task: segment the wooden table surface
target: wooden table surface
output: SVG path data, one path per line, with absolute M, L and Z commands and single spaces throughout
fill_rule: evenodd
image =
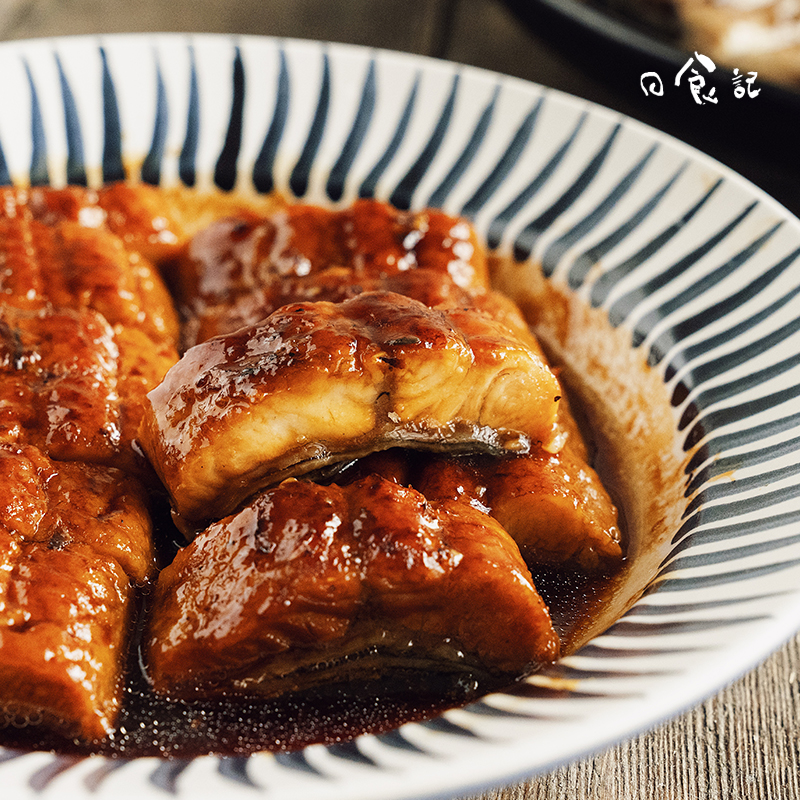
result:
M 800 212 L 800 183 L 797 172 L 769 157 L 773 149 L 758 130 L 700 133 L 698 113 L 714 114 L 716 109 L 686 109 L 668 118 L 649 101 L 604 80 L 603 63 L 579 67 L 549 43 L 546 35 L 536 36 L 500 0 L 328 0 L 101 0 L 2 0 L 0 7 L 0 40 L 68 34 L 140 31 L 197 31 L 263 34 L 356 43 L 442 57 L 526 78 L 593 100 L 647 121 L 700 147 L 745 174 L 794 211 Z M 800 798 L 800 639 L 795 638 L 752 672 L 697 707 L 625 743 L 517 785 L 497 788 L 482 795 L 480 800 L 716 800 Z M 638 74 L 631 74 L 632 85 L 638 86 Z

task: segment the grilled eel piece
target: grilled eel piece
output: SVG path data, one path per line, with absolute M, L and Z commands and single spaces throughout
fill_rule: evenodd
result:
M 41 211 L 25 191 L 4 189 L 1 195 L 6 204 L 0 213 L 0 252 L 5 267 L 0 278 L 0 289 L 5 304 L 18 308 L 39 310 L 46 306 L 78 310 L 91 309 L 102 314 L 111 326 L 137 329 L 156 341 L 176 346 L 179 336 L 179 324 L 172 300 L 158 271 L 149 261 L 127 246 L 125 240 L 92 218 L 75 210 L 75 219 Z M 77 192 L 86 191 L 73 189 L 53 190 L 30 190 L 35 197 L 49 196 L 51 204 L 64 203 Z
M 54 462 L 33 446 L 0 445 L 0 726 L 43 725 L 69 738 L 96 740 L 111 731 L 120 703 L 122 675 L 131 623 L 135 586 L 152 576 L 155 567 L 149 517 L 138 481 L 116 469 L 74 462 Z
M 242 694 L 270 696 L 336 682 L 377 679 L 394 670 L 503 676 L 512 680 L 557 657 L 560 647 L 547 610 L 513 541 L 493 519 L 464 503 L 430 503 L 417 492 L 372 474 L 343 488 L 290 479 L 262 493 L 243 509 L 204 530 L 159 574 L 144 644 L 147 670 L 155 691 L 177 697 Z
M 431 306 L 457 295 L 451 304 L 462 304 L 465 293 L 485 293 L 489 286 L 486 258 L 469 223 L 435 210 L 403 213 L 380 201 L 361 199 L 342 211 L 297 204 L 290 205 L 266 216 L 242 215 L 218 220 L 196 234 L 184 247 L 174 262 L 166 267 L 185 321 L 184 340 L 185 347 L 257 322 L 287 303 L 320 300 L 339 302 L 361 292 L 381 289 L 406 294 Z
M 137 253 L 128 251 L 122 239 L 102 226 L 94 227 L 50 213 L 39 213 L 22 190 L 5 189 L 0 220 L 0 257 L 4 263 L 0 284 L 3 301 L 0 322 L 0 441 L 34 444 L 56 458 L 92 461 L 141 472 L 148 465 L 132 446 L 139 424 L 145 394 L 160 382 L 167 370 L 177 361 L 178 318 L 165 285 L 155 267 Z M 38 198 L 46 194 L 52 204 L 66 201 L 76 193 L 71 190 L 31 190 Z
M 594 469 L 587 463 L 582 444 L 572 432 L 558 453 L 550 453 L 536 446 L 528 453 L 496 457 L 482 454 L 451 455 L 415 452 L 398 448 L 383 451 L 330 468 L 320 479 L 345 485 L 373 473 L 403 486 L 413 487 L 429 500 L 465 502 L 495 518 L 516 542 L 528 566 L 532 568 L 542 565 L 576 567 L 588 573 L 607 572 L 619 566 L 623 556 L 618 510 Z
M 184 188 L 169 189 L 135 182 L 114 182 L 95 189 L 73 186 L 61 188 L 37 187 L 26 189 L 5 188 L 0 190 L 4 210 L 0 208 L 0 216 L 25 215 L 49 227 L 55 227 L 65 222 L 79 223 L 84 228 L 103 230 L 119 238 L 130 253 L 135 252 L 150 262 L 157 263 L 175 256 L 191 237 L 220 218 L 238 215 L 250 218 L 263 217 L 285 204 L 273 196 L 243 196 L 232 193 L 196 191 Z
M 501 524 L 517 543 L 527 563 L 551 565 L 569 564 L 588 572 L 604 571 L 619 565 L 623 555 L 617 509 L 596 473 L 571 447 L 565 446 L 556 455 L 537 447 L 527 454 L 491 459 L 478 455 L 455 458 L 432 456 L 423 466 L 414 484 L 426 497 L 433 500 L 462 499 L 484 509 Z
M 344 459 L 395 446 L 524 452 L 537 443 L 546 449 L 554 446 L 560 434 L 556 421 L 561 391 L 558 381 L 538 353 L 504 325 L 476 308 L 435 310 L 404 296 L 386 292 L 367 292 L 339 304 L 325 302 L 292 304 L 281 309 L 259 324 L 191 348 L 150 394 L 140 434 L 141 444 L 171 495 L 174 509 L 184 522 L 195 524 L 227 515 L 257 489 Z
M 147 463 L 132 445 L 142 417 L 146 393 L 158 383 L 177 357 L 174 347 L 158 345 L 145 333 L 135 328 L 112 327 L 102 314 L 92 310 L 54 309 L 48 305 L 39 310 L 22 310 L 3 305 L 0 309 L 0 442 L 35 445 L 54 458 L 105 464 L 143 475 Z

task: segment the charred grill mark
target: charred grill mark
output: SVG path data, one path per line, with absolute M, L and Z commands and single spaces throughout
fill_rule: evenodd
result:
M 409 335 L 390 340 L 386 344 L 389 346 L 418 345 L 421 344 L 421 339 L 418 337 L 413 335 Z
M 65 549 L 73 540 L 69 532 L 59 524 L 55 528 L 50 537 L 47 546 L 49 550 L 61 551 Z
M 8 360 L 15 371 L 20 371 L 24 369 L 27 361 L 25 347 L 23 342 L 22 333 L 19 327 L 9 325 L 7 322 L 0 320 L 0 336 L 3 339 L 8 351 Z

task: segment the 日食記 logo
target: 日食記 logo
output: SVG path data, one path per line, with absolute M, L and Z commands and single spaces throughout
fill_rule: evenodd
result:
M 716 70 L 716 66 L 712 59 L 696 51 L 675 75 L 673 83 L 675 89 L 688 88 L 692 98 L 697 105 L 716 104 L 720 101 L 717 92 L 718 86 L 707 86 L 707 76 Z M 754 87 L 758 72 L 748 72 L 745 76 L 735 67 L 731 79 L 732 94 L 735 99 L 754 98 L 758 96 L 762 89 Z M 659 72 L 649 71 L 640 75 L 640 86 L 645 95 L 659 97 L 665 94 L 664 84 Z

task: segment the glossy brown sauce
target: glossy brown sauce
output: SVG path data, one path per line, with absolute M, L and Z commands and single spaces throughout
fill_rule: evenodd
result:
M 184 758 L 202 754 L 243 755 L 259 751 L 292 751 L 314 743 L 330 744 L 347 741 L 363 733 L 381 733 L 407 722 L 427 719 L 448 708 L 464 705 L 489 691 L 504 688 L 485 675 L 463 672 L 420 679 L 420 673 L 394 672 L 384 680 L 358 684 L 335 685 L 275 699 L 229 698 L 221 700 L 170 700 L 151 692 L 140 657 L 141 629 L 150 593 L 141 589 L 137 629 L 131 638 L 125 693 L 116 732 L 101 743 L 86 744 L 43 731 L 36 721 L 15 723 L 0 730 L 0 744 L 11 747 L 42 749 L 81 755 L 92 753 L 126 757 L 163 755 Z M 638 499 L 643 483 L 651 495 L 663 489 L 665 506 L 675 493 L 677 465 L 671 460 L 630 470 L 640 453 L 627 451 L 624 435 L 627 417 L 603 406 L 605 376 L 614 369 L 614 359 L 591 353 L 573 359 L 570 338 L 574 321 L 566 309 L 570 302 L 534 280 L 521 280 L 517 273 L 508 278 L 502 270 L 514 271 L 514 265 L 506 264 L 495 273 L 500 287 L 520 303 L 537 332 L 542 332 L 554 361 L 575 378 L 598 362 L 603 379 L 597 388 L 580 379 L 574 380 L 572 407 L 589 409 L 589 426 L 599 458 L 595 465 L 623 516 L 633 520 L 624 526 L 630 558 L 616 575 L 587 575 L 566 569 L 544 568 L 532 572 L 535 584 L 548 606 L 565 655 L 617 618 L 638 596 L 657 562 L 670 516 L 654 501 L 650 506 Z M 163 563 L 169 563 L 183 537 L 173 526 L 165 499 L 156 515 L 157 542 Z M 596 333 L 612 348 L 630 347 L 598 324 Z M 666 431 L 654 430 L 654 442 L 672 450 Z M 647 396 L 656 419 L 664 399 Z M 536 286 L 536 292 L 515 294 L 514 285 Z M 652 540 L 646 542 L 643 535 L 658 518 Z M 636 379 L 641 365 L 634 365 L 625 379 Z M 626 395 L 628 402 L 637 402 L 636 391 Z M 590 328 L 596 321 L 581 322 Z
M 511 687 L 492 676 L 466 671 L 448 674 L 396 670 L 383 679 L 329 686 L 273 698 L 231 696 L 226 699 L 169 699 L 152 691 L 142 663 L 141 650 L 143 626 L 151 593 L 149 588 L 140 589 L 136 626 L 130 643 L 124 693 L 118 724 L 112 735 L 99 743 L 72 742 L 36 724 L 10 726 L 0 732 L 0 745 L 22 749 L 51 750 L 60 754 L 80 756 L 94 754 L 123 758 L 152 757 L 190 758 L 202 755 L 243 756 L 258 752 L 290 752 L 314 744 L 330 745 L 346 742 L 362 734 L 380 734 L 410 722 L 425 721 L 448 709 L 463 706 L 489 692 Z M 565 655 L 584 641 L 619 585 L 625 570 L 609 575 L 588 575 L 577 570 L 542 567 L 532 571 L 534 583 L 548 606 Z M 166 498 L 160 498 L 154 517 L 156 543 L 161 564 L 169 563 L 185 539 L 172 523 Z
M 394 672 L 384 680 L 336 685 L 272 699 L 234 697 L 226 700 L 170 700 L 152 693 L 139 663 L 138 640 L 133 638 L 128 676 L 117 728 L 111 737 L 95 745 L 66 740 L 34 724 L 3 730 L 2 745 L 11 748 L 45 750 L 74 755 L 98 754 L 128 758 L 158 756 L 186 758 L 213 753 L 222 756 L 241 756 L 263 751 L 288 752 L 313 744 L 338 744 L 365 733 L 380 734 L 406 723 L 427 720 L 448 709 L 463 705 L 491 691 L 508 688 L 483 676 L 464 673 L 446 675 Z M 533 575 L 543 597 L 550 605 L 556 629 L 568 643 L 571 634 L 579 634 L 615 583 L 608 579 L 574 577 L 554 573 Z

